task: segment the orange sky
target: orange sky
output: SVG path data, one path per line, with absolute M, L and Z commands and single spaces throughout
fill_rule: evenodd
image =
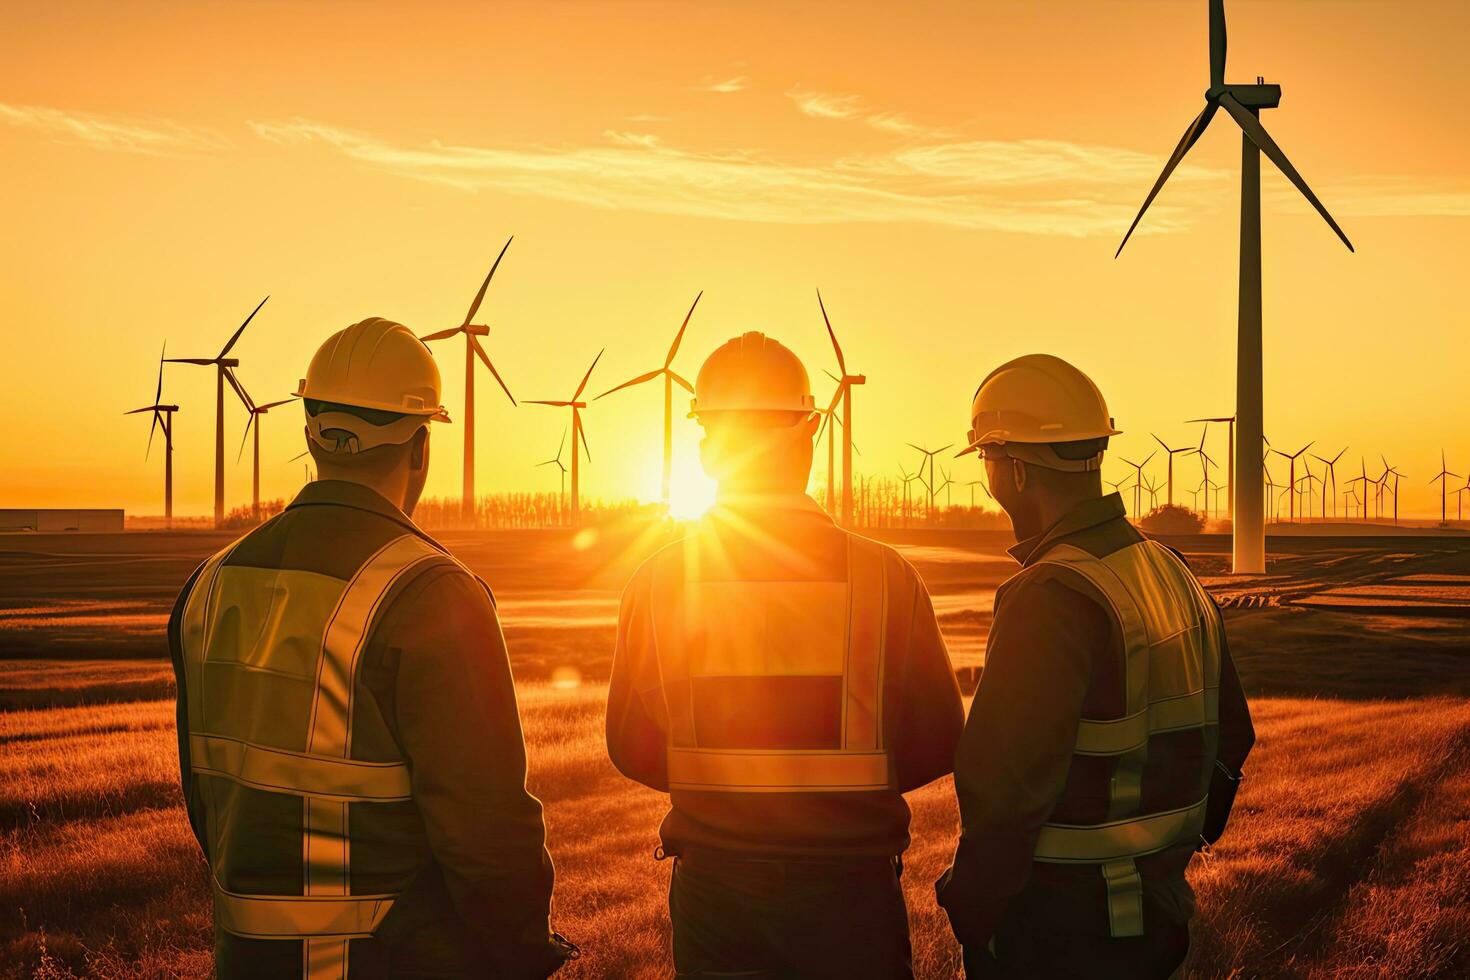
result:
M 590 387 L 598 392 L 657 365 L 695 291 L 706 290 L 676 367 L 692 378 L 707 351 L 743 329 L 765 329 L 806 357 L 815 377 L 831 363 L 812 291 L 821 286 L 852 366 L 871 380 L 854 398 L 860 472 L 895 474 L 907 441 L 958 441 L 975 382 L 1003 359 L 1040 349 L 1072 359 L 1099 382 L 1122 429 L 1116 452 L 1144 451 L 1150 430 L 1176 442 L 1199 437 L 1182 420 L 1233 408 L 1239 136 L 1223 113 L 1163 194 L 1121 260 L 1112 251 L 1165 156 L 1199 106 L 1206 81 L 1205 0 L 1151 3 L 1028 2 L 914 6 L 687 4 L 9 4 L 0 9 L 0 171 L 6 181 L 0 424 L 9 445 L 0 506 L 122 506 L 135 513 L 161 512 L 162 455 L 143 461 L 148 418 L 121 415 L 151 398 L 159 344 L 180 356 L 212 356 L 262 295 L 273 296 L 238 346 L 241 379 L 260 402 L 285 396 L 326 334 L 370 314 L 390 317 L 423 332 L 456 324 L 500 244 L 516 235 L 480 318 L 494 327 L 487 346 L 518 398 L 565 398 L 598 348 L 608 349 Z M 1265 165 L 1266 434 L 1279 443 L 1388 458 L 1406 472 L 1405 510 L 1438 513 L 1438 493 L 1426 486 L 1444 444 L 1453 470 L 1470 466 L 1463 367 L 1470 359 L 1463 256 L 1470 253 L 1470 145 L 1464 125 L 1470 4 L 1231 0 L 1229 80 L 1281 82 L 1284 102 L 1263 120 L 1359 247 L 1351 256 Z M 652 385 L 592 406 L 587 494 L 655 496 L 661 395 Z M 551 468 L 532 468 L 555 451 L 565 420 L 550 409 L 511 406 L 482 383 L 478 440 L 481 490 L 556 486 Z M 164 396 L 184 406 L 177 419 L 176 509 L 206 513 L 212 488 L 213 376 L 202 368 L 171 366 Z M 266 417 L 264 495 L 290 496 L 302 481 L 299 409 Z M 439 429 L 430 494 L 458 494 L 460 431 Z M 229 505 L 248 501 L 249 457 L 234 465 L 245 414 L 228 406 Z M 450 413 L 461 412 L 462 347 L 440 347 Z M 679 468 L 693 469 L 697 428 L 678 420 Z M 979 475 L 967 460 L 954 465 L 959 482 Z

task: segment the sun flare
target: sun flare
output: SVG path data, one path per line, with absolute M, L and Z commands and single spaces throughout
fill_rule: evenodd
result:
M 671 479 L 669 513 L 675 520 L 686 521 L 697 520 L 716 502 L 716 484 L 703 471 L 697 461 L 689 460 L 682 464 L 676 456 Z

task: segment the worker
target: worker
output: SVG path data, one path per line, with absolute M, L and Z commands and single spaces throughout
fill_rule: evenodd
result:
M 968 977 L 1162 978 L 1170 976 L 1186 956 L 1193 895 L 1184 875 L 1193 853 L 1220 837 L 1254 736 L 1247 704 L 1230 658 L 1220 611 L 1176 551 L 1142 536 L 1127 520 L 1120 496 L 1102 494 L 1099 468 L 1110 437 L 1118 434 L 1100 391 L 1084 373 L 1053 355 L 1027 355 L 1004 364 L 988 375 L 973 398 L 968 449 L 982 456 L 989 490 L 1011 519 L 1018 542 L 1009 552 L 1023 567 L 997 590 L 984 667 L 957 754 L 955 778 L 963 831 L 951 866 L 935 887 L 962 946 Z
M 674 856 L 670 898 L 674 963 L 679 977 L 887 978 L 911 976 L 911 952 L 899 857 L 909 843 L 910 812 L 902 794 L 950 773 L 964 716 L 960 695 L 928 594 L 914 569 L 892 549 L 843 530 L 806 494 L 819 420 L 807 372 L 791 350 L 759 332 L 748 332 L 716 349 L 698 373 L 690 414 L 703 426 L 702 465 L 717 484 L 717 503 L 703 519 L 641 566 L 623 595 L 609 695 L 606 736 L 611 760 L 627 777 L 672 796 L 656 857 Z
M 527 792 L 525 752 L 507 654 L 489 588 L 410 520 L 428 474 L 431 421 L 449 421 L 440 403 L 440 375 L 428 348 L 401 324 L 373 317 L 333 334 L 318 350 L 296 394 L 304 399 L 307 444 L 320 475 L 279 515 L 211 557 L 192 575 L 175 605 L 168 632 L 177 681 L 180 768 L 188 817 L 211 871 L 218 977 L 491 977 L 544 978 L 576 951 L 548 928 L 553 878 L 540 802 Z

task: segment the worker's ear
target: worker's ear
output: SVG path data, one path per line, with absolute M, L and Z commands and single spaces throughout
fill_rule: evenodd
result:
M 1013 481 L 1016 491 L 1019 493 L 1025 490 L 1028 480 L 1028 473 L 1025 463 L 1021 460 L 1013 458 L 1010 460 Z
M 808 441 L 814 438 L 821 424 L 821 416 L 815 413 L 808 416 L 801 425 L 800 430 L 804 439 Z

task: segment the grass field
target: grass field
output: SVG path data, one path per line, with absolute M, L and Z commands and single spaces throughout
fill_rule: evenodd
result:
M 1344 613 L 1295 603 L 1296 597 L 1424 579 L 1455 594 L 1465 580 L 1465 555 L 1409 557 L 1385 564 L 1309 550 L 1277 559 L 1277 574 L 1253 586 L 1250 600 L 1229 609 L 1230 637 L 1252 700 L 1259 736 L 1229 835 L 1191 867 L 1199 900 L 1189 977 L 1453 977 L 1470 975 L 1470 640 L 1464 618 Z M 180 808 L 168 667 L 156 660 L 29 659 L 0 664 L 0 977 L 208 976 L 211 930 L 205 870 Z M 571 690 L 528 679 L 520 687 L 533 790 L 546 802 L 551 847 L 559 871 L 554 923 L 587 952 L 561 976 L 620 977 L 669 974 L 665 896 L 669 866 L 651 858 L 664 799 L 621 778 L 606 761 L 601 732 L 604 689 L 597 665 L 609 638 L 611 585 L 560 568 L 573 587 L 559 591 L 547 580 L 529 580 L 501 593 L 517 671 L 532 678 L 559 662 L 579 663 L 590 680 Z M 949 780 L 912 794 L 914 844 L 904 859 L 917 966 L 921 978 L 957 976 L 958 954 L 931 893 L 958 831 Z M 989 555 L 964 556 L 949 548 L 909 549 L 934 593 L 947 635 L 959 648 L 983 650 L 990 590 L 1006 569 Z M 1207 573 L 1220 570 L 1218 550 L 1190 556 Z M 142 578 L 122 591 L 168 591 Z

